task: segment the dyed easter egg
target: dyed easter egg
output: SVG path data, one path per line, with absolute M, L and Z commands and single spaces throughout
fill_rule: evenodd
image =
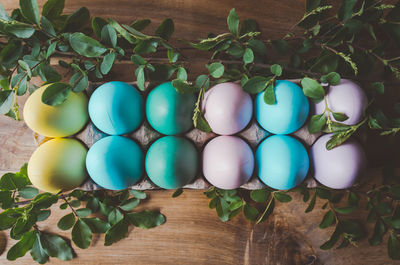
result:
M 170 82 L 159 85 L 149 93 L 146 103 L 146 114 L 148 121 L 153 128 L 159 132 L 166 135 L 173 135 L 183 133 L 189 131 L 192 127 L 192 118 L 196 100 L 195 95 L 190 93 L 186 94 L 179 94 Z
M 213 185 L 222 189 L 235 189 L 246 183 L 252 176 L 254 168 L 254 156 L 250 147 L 245 141 L 238 137 L 232 136 L 220 136 L 211 140 L 205 147 L 203 153 L 203 173 L 206 179 Z
M 364 111 L 367 106 L 368 102 L 367 98 L 364 92 L 360 86 L 350 80 L 342 79 L 339 85 L 329 87 L 327 93 L 326 98 L 328 107 L 334 112 L 338 112 L 343 113 L 349 118 L 341 123 L 349 125 L 354 125 L 362 120 Z M 325 109 L 325 104 L 324 100 L 314 105 L 316 115 L 317 114 L 322 114 Z M 332 120 L 336 120 L 331 113 Z
M 136 142 L 128 138 L 120 136 L 108 136 L 96 142 L 89 150 L 86 160 L 86 165 L 89 175 L 96 184 L 110 190 L 118 190 L 125 189 L 138 182 L 143 175 L 144 154 Z
M 301 143 L 296 139 L 290 136 L 284 135 L 274 135 L 264 140 L 259 146 L 255 155 L 258 175 L 262 182 L 272 188 L 280 190 L 287 190 L 293 188 L 301 183 L 306 177 L 309 167 L 309 158 L 306 150 L 302 143 Z
M 143 119 L 143 100 L 141 95 L 136 88 L 124 82 L 117 81 L 113 81 L 101 85 L 92 94 L 89 101 L 89 114 L 92 121 L 99 130 L 111 135 L 119 135 L 128 133 L 138 128 Z
M 299 86 L 294 83 L 284 80 L 277 80 L 274 88 L 276 101 L 274 104 L 270 105 L 264 102 L 264 92 L 259 93 L 256 98 L 255 105 L 255 113 L 258 123 L 266 130 L 274 134 L 289 134 L 299 129 L 306 121 L 309 111 L 309 105 L 308 100 Z
M 88 113 L 87 109 L 88 103 L 88 97 L 83 93 L 75 93 L 71 92 L 67 99 L 61 104 L 54 106 L 48 105 L 42 102 L 41 97 L 47 86 L 44 86 L 39 88 L 30 95 L 25 104 L 23 111 L 24 120 L 28 127 L 39 134 L 48 137 L 66 137 L 77 133 L 84 127 L 88 120 Z
M 28 172 L 28 176 L 32 184 L 39 189 L 46 192 L 56 193 L 73 189 L 80 186 L 87 177 L 87 174 L 85 166 L 85 160 L 87 153 L 87 149 L 80 141 L 73 139 L 55 138 L 44 143 L 39 146 L 32 155 L 29 161 L 27 170 Z
M 198 155 L 195 146 L 188 140 L 182 137 L 170 136 L 165 136 L 154 142 L 150 147 L 146 155 L 145 166 L 147 174 L 153 183 L 162 188 L 167 189 L 174 189 L 179 188 L 193 181 L 196 176 L 198 168 Z
M 312 167 L 315 179 L 322 184 L 330 188 L 337 189 L 345 189 L 351 187 L 356 181 L 358 177 L 364 173 L 366 165 L 366 156 L 362 147 L 353 137 L 344 143 L 330 150 L 326 150 L 326 144 L 332 136 L 332 134 L 327 134 L 320 137 L 312 146 L 310 152 L 311 165 Z
M 244 129 L 250 121 L 252 116 L 253 108 L 252 100 L 248 93 L 247 93 L 236 83 L 227 82 L 219 84 L 213 87 L 206 92 L 202 104 L 202 108 L 205 118 L 209 124 L 213 132 L 222 135 L 229 135 L 234 134 Z

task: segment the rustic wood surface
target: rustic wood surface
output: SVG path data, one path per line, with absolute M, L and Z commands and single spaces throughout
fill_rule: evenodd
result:
M 320 230 L 318 226 L 323 214 L 323 210 L 316 210 L 308 214 L 303 213 L 306 207 L 298 196 L 294 196 L 294 201 L 288 204 L 278 204 L 274 213 L 267 221 L 259 225 L 250 224 L 241 216 L 223 224 L 217 217 L 215 211 L 208 209 L 208 201 L 202 191 L 186 190 L 179 198 L 171 198 L 172 191 L 149 191 L 150 198 L 142 207 L 161 210 L 167 217 L 166 224 L 151 230 L 132 229 L 128 238 L 108 247 L 103 246 L 104 240 L 100 237 L 95 237 L 90 248 L 85 251 L 75 247 L 77 258 L 65 263 L 52 258 L 50 264 L 189 264 L 350 264 L 400 264 L 390 260 L 387 256 L 386 243 L 378 247 L 370 247 L 366 239 L 357 246 L 337 250 L 323 251 L 318 248 L 328 237 L 332 229 Z M 118 1 L 92 0 L 88 1 L 66 0 L 65 12 L 70 13 L 83 5 L 90 9 L 92 16 L 112 17 L 122 22 L 128 23 L 136 19 L 149 18 L 155 23 L 149 28 L 151 32 L 165 17 L 174 18 L 177 38 L 194 39 L 211 31 L 218 33 L 226 31 L 226 15 L 232 7 L 236 8 L 240 18 L 256 18 L 260 24 L 264 35 L 270 38 L 279 37 L 303 16 L 304 0 L 266 1 L 157 0 L 122 0 Z M 0 120 L 0 174 L 11 171 L 15 171 L 28 160 L 35 147 L 31 132 L 23 122 L 17 122 L 1 115 Z M 5 231 L 0 233 L 0 264 L 34 264 L 29 254 L 15 262 L 6 261 L 5 253 L 14 243 Z M 55 224 L 65 214 L 55 205 L 51 217 L 39 227 L 71 238 L 69 232 L 60 231 Z M 133 68 L 127 68 L 125 64 L 118 64 L 109 78 L 129 81 L 133 81 Z M 17 0 L 1 0 L 8 12 L 19 5 Z M 378 176 L 379 170 L 370 170 L 369 177 Z M 360 212 L 356 214 L 363 217 L 366 212 Z M 21 107 L 26 98 L 21 98 Z M 46 1 L 40 0 L 40 7 Z M 317 203 L 316 207 L 322 207 L 321 203 Z

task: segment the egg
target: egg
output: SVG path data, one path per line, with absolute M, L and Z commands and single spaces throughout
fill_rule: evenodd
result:
M 252 117 L 253 107 L 252 100 L 249 94 L 244 91 L 239 84 L 228 82 L 226 83 L 222 83 L 214 86 L 205 93 L 203 102 L 202 103 L 202 109 L 204 113 L 204 116 L 214 133 L 222 135 L 232 135 L 244 129 L 250 121 Z
M 254 169 L 254 156 L 250 147 L 245 141 L 238 137 L 234 136 L 218 136 L 207 143 L 203 151 L 203 173 L 206 179 L 213 185 L 222 189 L 235 189 L 246 183 L 252 176 Z
M 276 100 L 274 104 L 270 105 L 264 102 L 264 91 L 258 94 L 255 101 L 255 115 L 258 122 L 264 129 L 274 134 L 289 134 L 298 130 L 305 122 L 308 116 L 309 110 L 309 105 L 308 100 L 299 86 L 294 83 L 284 80 L 277 80 L 274 88 Z
M 157 131 L 166 135 L 174 135 L 184 133 L 190 130 L 193 125 L 192 119 L 196 100 L 195 95 L 191 93 L 183 94 L 178 93 L 171 83 L 167 82 L 155 87 L 149 94 L 146 103 L 146 114 L 149 124 Z
M 326 144 L 332 136 L 332 134 L 327 134 L 320 137 L 312 146 L 310 152 L 310 156 L 313 174 L 315 179 L 322 184 L 330 188 L 337 189 L 345 189 L 350 187 L 355 184 L 357 178 L 365 172 L 366 164 L 366 155 L 361 145 L 356 140 L 351 138 L 342 144 L 330 150 L 326 150 Z
M 290 136 L 284 135 L 275 135 L 265 139 L 258 147 L 255 155 L 258 175 L 262 182 L 264 182 L 269 187 L 280 190 L 287 190 L 293 188 L 301 183 L 306 177 L 309 167 L 309 158 L 306 150 L 302 143 L 301 143 L 296 139 Z
M 151 181 L 158 186 L 165 189 L 176 189 L 192 182 L 196 176 L 198 168 L 198 155 L 195 146 L 188 140 L 182 137 L 172 136 L 165 136 L 154 142 L 150 147 L 147 153 L 145 161 L 145 166 L 147 174 Z
M 43 191 L 53 193 L 57 193 L 60 191 L 67 191 L 79 187 L 87 177 L 87 174 L 85 166 L 85 160 L 87 153 L 87 148 L 79 141 L 74 139 L 56 138 L 44 143 L 37 148 L 32 155 L 29 161 L 27 170 L 29 179 L 34 186 Z
M 349 118 L 341 123 L 349 125 L 354 125 L 361 121 L 364 115 L 364 111 L 368 104 L 368 100 L 364 92 L 360 86 L 355 83 L 351 81 L 346 79 L 342 79 L 339 85 L 329 87 L 326 95 L 327 105 L 331 111 L 336 112 L 343 113 Z M 325 109 L 325 101 L 319 101 L 321 102 L 314 104 L 315 114 L 322 114 Z M 335 121 L 340 122 L 335 119 L 332 114 L 330 114 L 331 118 Z
M 89 102 L 89 116 L 96 127 L 100 130 L 110 135 L 120 135 L 128 133 L 137 129 L 143 120 L 143 100 L 141 95 L 136 88 L 124 82 L 116 81 L 111 81 L 113 82 L 104 83 L 95 90 L 91 96 Z
M 66 137 L 77 133 L 85 126 L 89 118 L 87 109 L 88 103 L 88 97 L 83 93 L 77 93 L 71 92 L 65 101 L 59 105 L 53 106 L 48 105 L 42 102 L 41 98 L 43 93 L 48 86 L 48 85 L 39 88 L 31 94 L 24 105 L 23 114 L 24 120 L 28 127 L 39 134 L 48 137 Z
M 144 173 L 144 156 L 142 151 L 138 144 L 131 139 L 121 136 L 108 136 L 97 141 L 89 150 L 86 160 L 86 167 L 90 176 L 95 183 L 104 188 L 112 190 L 118 190 L 125 189 L 138 182 Z

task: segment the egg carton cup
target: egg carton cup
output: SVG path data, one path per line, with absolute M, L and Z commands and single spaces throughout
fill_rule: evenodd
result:
M 137 130 L 127 134 L 121 135 L 131 139 L 138 143 L 145 154 L 154 141 L 164 136 L 153 129 L 146 119 Z M 239 137 L 246 141 L 250 146 L 254 154 L 259 143 L 271 134 L 260 127 L 253 117 L 248 126 L 242 131 L 234 135 Z M 109 136 L 96 128 L 93 123 L 89 122 L 84 129 L 73 137 L 82 141 L 89 149 L 97 140 Z M 192 141 L 196 147 L 200 158 L 201 158 L 203 149 L 207 142 L 218 135 L 214 133 L 205 133 L 195 128 L 188 132 L 176 136 L 184 137 Z M 320 134 L 311 134 L 308 132 L 307 123 L 303 127 L 290 135 L 301 141 L 307 149 L 316 141 Z M 182 187 L 186 189 L 198 189 L 202 190 L 207 189 L 212 186 L 204 177 L 201 170 L 202 166 L 200 162 L 199 170 L 196 177 L 193 182 Z M 141 190 L 153 190 L 161 188 L 152 183 L 145 172 L 145 176 L 136 184 L 129 187 L 130 189 Z M 260 181 L 254 169 L 253 175 L 249 181 L 240 187 L 244 189 L 251 190 L 261 189 L 267 186 Z M 89 178 L 79 187 L 83 190 L 95 190 L 104 189 Z M 319 185 L 309 174 L 305 181 L 307 187 L 315 187 Z M 88 90 L 89 95 L 102 83 L 90 83 Z M 38 145 L 46 138 L 36 134 L 34 138 Z M 129 83 L 134 86 L 137 83 Z

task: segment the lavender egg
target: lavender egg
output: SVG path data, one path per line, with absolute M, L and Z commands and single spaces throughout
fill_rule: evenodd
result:
M 367 98 L 364 92 L 360 86 L 355 83 L 351 81 L 346 79 L 342 79 L 339 85 L 329 87 L 326 98 L 328 107 L 334 112 L 338 112 L 343 113 L 349 118 L 341 123 L 349 125 L 354 125 L 362 120 L 364 111 L 367 106 L 368 102 Z M 325 103 L 323 100 L 313 106 L 316 114 L 322 114 L 325 109 Z M 330 114 L 332 119 L 336 121 L 332 114 Z
M 203 173 L 206 179 L 213 185 L 222 189 L 235 189 L 246 183 L 252 176 L 254 169 L 254 156 L 252 150 L 246 142 L 240 138 L 235 136 L 220 136 L 211 140 L 205 147 L 203 153 Z
M 206 92 L 202 104 L 202 108 L 205 118 L 209 124 L 213 132 L 222 135 L 229 135 L 234 134 L 244 129 L 250 121 L 252 117 L 253 107 L 252 101 L 250 95 L 244 91 L 239 84 L 228 82 L 219 84 L 213 87 Z
M 327 134 L 320 137 L 311 147 L 310 156 L 315 179 L 322 184 L 330 188 L 337 189 L 345 189 L 354 185 L 358 177 L 365 171 L 366 163 L 366 156 L 362 147 L 355 139 L 350 139 L 341 145 L 330 150 L 326 150 L 326 144 L 332 136 L 332 134 Z

